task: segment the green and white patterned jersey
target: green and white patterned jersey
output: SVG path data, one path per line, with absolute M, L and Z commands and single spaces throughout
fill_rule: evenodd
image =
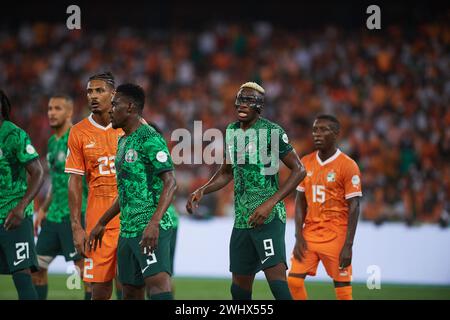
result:
M 259 118 L 251 127 L 244 131 L 240 127 L 240 122 L 235 122 L 228 125 L 226 132 L 226 154 L 227 162 L 231 163 L 234 181 L 235 222 L 233 227 L 241 229 L 251 228 L 247 221 L 256 208 L 267 200 L 279 190 L 279 180 L 278 175 L 280 158 L 281 159 L 294 148 L 288 143 L 288 138 L 285 132 L 279 125 L 264 118 Z M 265 222 L 266 224 L 273 220 L 276 215 L 282 222 L 286 222 L 286 210 L 283 202 L 279 202 L 274 207 L 269 217 Z
M 141 125 L 138 129 L 128 136 L 124 136 L 120 137 L 115 162 L 120 208 L 121 212 L 120 217 L 120 236 L 127 238 L 135 237 L 139 235 L 145 228 L 156 210 L 163 187 L 163 182 L 158 175 L 166 171 L 170 171 L 174 169 L 171 157 L 166 143 L 162 136 L 151 127 L 147 125 Z M 163 216 L 160 222 L 161 229 L 166 230 L 173 227 L 173 223 L 170 215 L 166 212 Z
M 27 181 L 26 164 L 31 161 L 39 157 L 31 142 L 30 138 L 26 132 L 8 120 L 3 122 L 0 126 L 0 217 L 0 224 L 3 224 L 10 210 L 18 204 L 25 194 L 27 189 Z M 33 201 L 25 208 L 24 216 L 27 217 L 33 215 Z
M 68 201 L 68 181 L 70 174 L 64 172 L 68 145 L 67 146 L 70 129 L 61 137 L 57 138 L 55 134 L 51 136 L 48 142 L 47 160 L 50 173 L 52 188 L 52 200 L 50 204 L 46 218 L 49 221 L 59 223 L 70 217 L 70 211 Z M 87 194 L 88 189 L 84 176 L 83 179 L 82 214 L 86 211 Z

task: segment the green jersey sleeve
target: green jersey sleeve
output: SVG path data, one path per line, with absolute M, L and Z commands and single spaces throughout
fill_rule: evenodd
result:
M 26 132 L 22 130 L 19 130 L 19 135 L 17 136 L 16 151 L 16 156 L 20 163 L 24 164 L 39 157 L 39 156 L 36 150 L 32 144 L 30 138 Z
M 144 152 L 150 163 L 153 168 L 154 175 L 157 175 L 163 172 L 168 171 L 174 170 L 174 166 L 166 143 L 162 136 L 158 134 L 151 138 L 146 141 L 143 146 Z
M 286 133 L 283 128 L 279 127 L 279 158 L 281 159 L 289 153 L 293 148 L 291 144 L 289 143 L 289 139 Z

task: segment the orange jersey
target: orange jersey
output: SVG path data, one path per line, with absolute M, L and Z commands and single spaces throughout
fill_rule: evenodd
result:
M 301 160 L 307 171 L 307 175 L 298 187 L 297 190 L 304 193 L 307 201 L 307 211 L 303 233 L 305 240 L 316 242 L 324 242 L 332 240 L 339 236 L 345 235 L 347 231 L 348 217 L 348 205 L 346 200 L 358 196 L 362 196 L 361 181 L 361 174 L 356 162 L 338 149 L 335 154 L 324 162 L 319 157 L 317 151 L 305 156 Z
M 119 137 L 124 134 L 122 129 L 113 129 L 110 123 L 106 128 L 93 121 L 92 114 L 72 127 L 69 135 L 68 144 L 68 152 L 66 163 L 65 172 L 73 174 L 86 175 L 86 180 L 88 184 L 88 194 L 86 214 L 86 228 L 88 232 L 93 228 L 99 219 L 112 204 L 118 194 L 117 190 L 116 173 L 114 165 L 118 141 Z M 119 214 L 115 218 L 108 223 L 107 228 L 119 228 Z

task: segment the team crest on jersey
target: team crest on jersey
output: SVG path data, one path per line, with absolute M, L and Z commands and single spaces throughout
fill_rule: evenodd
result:
M 131 163 L 135 162 L 137 160 L 138 156 L 137 152 L 133 149 L 129 149 L 126 153 L 125 156 L 125 160 L 126 162 Z
M 66 155 L 63 151 L 61 151 L 58 153 L 57 160 L 58 158 L 58 162 L 62 162 L 65 161 Z
M 29 154 L 34 154 L 36 151 L 34 147 L 30 144 L 29 143 L 26 147 L 26 152 Z
M 354 187 L 355 185 L 355 187 L 358 186 L 360 183 L 360 179 L 358 175 L 354 175 L 351 180 Z
M 332 171 L 328 173 L 327 176 L 327 182 L 335 182 L 336 180 L 336 173 L 333 171 Z
M 308 171 L 307 174 L 308 177 L 310 177 L 314 174 L 313 173 L 312 171 Z
M 286 133 L 285 132 L 282 136 L 282 140 L 287 144 L 289 141 L 288 137 Z

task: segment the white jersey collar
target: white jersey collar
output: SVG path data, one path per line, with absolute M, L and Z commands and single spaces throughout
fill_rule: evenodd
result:
M 318 150 L 316 153 L 316 158 L 318 162 L 321 166 L 325 166 L 325 165 L 330 163 L 336 159 L 341 153 L 340 149 L 337 149 L 334 155 L 324 161 L 321 160 L 318 154 L 319 152 Z
M 110 123 L 105 127 L 99 124 L 94 120 L 92 116 L 94 115 L 91 113 L 88 118 L 88 119 L 92 125 L 98 128 L 106 131 L 108 129 L 112 127 L 112 124 Z

